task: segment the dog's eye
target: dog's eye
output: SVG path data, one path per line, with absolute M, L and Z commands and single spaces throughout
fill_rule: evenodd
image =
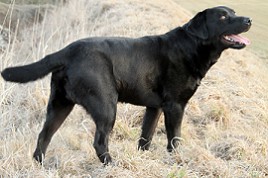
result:
M 220 18 L 220 20 L 225 20 L 227 17 L 224 15 L 223 14 Z

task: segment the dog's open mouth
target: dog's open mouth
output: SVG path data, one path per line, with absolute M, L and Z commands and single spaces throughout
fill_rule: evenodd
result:
M 223 35 L 222 37 L 222 41 L 227 44 L 234 48 L 242 48 L 250 44 L 250 40 L 247 38 L 237 34 L 232 34 L 230 35 Z

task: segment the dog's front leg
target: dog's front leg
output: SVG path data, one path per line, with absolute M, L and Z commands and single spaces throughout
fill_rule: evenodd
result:
M 181 134 L 181 125 L 184 111 L 185 105 L 186 104 L 182 104 L 174 102 L 168 102 L 163 105 L 163 109 L 165 118 L 165 124 L 168 142 L 167 146 L 167 150 L 170 152 L 178 146 L 180 140 Z
M 158 122 L 159 118 L 161 114 L 162 110 L 158 108 L 155 108 L 147 107 L 146 110 L 143 120 L 142 130 L 141 137 L 139 141 L 138 149 L 144 150 L 148 150 L 150 146 L 153 135 Z

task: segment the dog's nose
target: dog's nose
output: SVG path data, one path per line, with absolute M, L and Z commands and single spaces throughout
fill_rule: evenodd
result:
M 252 21 L 252 19 L 250 18 L 245 18 L 244 21 L 245 24 L 250 25 L 251 25 Z

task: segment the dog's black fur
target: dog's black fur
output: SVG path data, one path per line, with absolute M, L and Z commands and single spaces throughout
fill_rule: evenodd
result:
M 76 104 L 82 105 L 95 121 L 96 129 L 94 147 L 99 158 L 105 164 L 111 162 L 111 158 L 108 152 L 108 138 L 114 124 L 116 116 L 117 102 L 125 102 L 146 107 L 139 148 L 145 151 L 149 148 L 158 119 L 162 111 L 164 112 L 167 137 L 168 141 L 167 148 L 169 152 L 177 146 L 180 135 L 182 118 L 185 106 L 200 84 L 201 80 L 209 69 L 219 58 L 223 50 L 230 48 L 240 49 L 246 46 L 242 41 L 227 40 L 225 36 L 245 32 L 251 27 L 251 18 L 236 16 L 232 9 L 222 6 L 204 10 L 182 27 L 177 28 L 163 35 L 142 37 L 137 39 L 125 38 L 90 38 L 77 41 L 57 52 L 47 56 L 38 62 L 23 66 L 5 69 L 1 74 L 5 80 L 14 82 L 23 83 L 39 79 L 52 72 L 51 87 L 51 94 L 47 109 L 47 117 L 43 129 L 39 135 L 36 149 L 33 157 L 41 162 L 52 137 Z

